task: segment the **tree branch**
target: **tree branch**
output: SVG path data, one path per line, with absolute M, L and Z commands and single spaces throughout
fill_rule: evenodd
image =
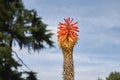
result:
M 15 51 L 12 51 L 16 56 L 17 57 L 20 62 L 21 60 L 21 62 L 28 70 L 32 71 L 23 61 L 18 55 Z

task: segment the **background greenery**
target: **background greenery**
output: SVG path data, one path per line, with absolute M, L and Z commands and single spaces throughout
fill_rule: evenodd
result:
M 31 71 L 26 71 L 22 72 L 18 71 L 18 67 L 20 67 L 23 65 L 27 67 L 28 68 L 26 64 L 20 59 L 18 55 L 13 49 L 16 46 L 21 48 L 19 49 L 26 48 L 28 49 L 28 52 L 30 52 L 30 50 L 38 51 L 43 48 L 45 48 L 44 43 L 48 44 L 51 48 L 53 46 L 53 42 L 51 39 L 53 33 L 49 32 L 51 31 L 46 29 L 47 25 L 45 24 L 41 21 L 41 17 L 38 16 L 36 11 L 35 10 L 31 10 L 25 9 L 23 4 L 21 0 L 0 0 L 0 80 L 37 80 L 35 73 L 29 69 Z M 16 56 L 22 63 L 19 62 L 13 58 L 13 55 L 17 55 Z M 28 76 L 25 78 L 23 78 L 22 75 L 25 74 Z

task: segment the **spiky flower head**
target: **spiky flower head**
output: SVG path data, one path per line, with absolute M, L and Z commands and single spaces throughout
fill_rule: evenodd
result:
M 66 19 L 65 17 L 64 22 L 59 22 L 58 27 L 58 33 L 57 31 L 58 35 L 58 38 L 59 46 L 62 48 L 66 47 L 64 48 L 69 47 L 73 47 L 77 41 L 78 40 L 78 36 L 77 32 L 79 32 L 78 28 L 79 27 L 75 25 L 79 22 L 73 22 L 74 19 L 72 18 L 73 19 L 67 18 Z

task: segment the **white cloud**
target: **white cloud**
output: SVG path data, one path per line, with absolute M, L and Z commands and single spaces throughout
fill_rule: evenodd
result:
M 119 56 L 117 55 L 109 55 L 109 56 L 102 54 L 96 54 L 92 55 L 94 54 L 82 53 L 75 53 L 74 56 L 75 75 L 76 80 L 88 80 L 90 79 L 95 80 L 99 77 L 103 78 L 107 77 L 110 72 L 115 71 L 119 71 L 120 69 L 120 68 L 117 67 L 120 67 L 118 59 L 119 59 Z M 44 50 L 40 51 L 40 53 L 30 54 L 25 53 L 28 51 L 25 50 L 19 51 L 19 58 L 20 56 L 22 60 L 23 58 L 23 60 L 32 70 L 37 72 L 38 73 L 37 75 L 39 79 L 46 80 L 50 79 L 53 80 L 62 79 L 62 71 L 63 57 L 61 52 L 59 51 L 54 51 L 57 49 L 53 50 L 55 49 L 51 50 L 46 50 L 48 51 Z M 23 68 L 25 68 L 24 66 Z
M 97 55 L 97 54 L 92 55 L 92 54 L 87 55 L 89 54 L 84 53 L 80 54 L 82 53 L 77 53 L 74 58 L 75 58 L 75 62 L 76 66 L 75 64 L 76 79 L 77 80 L 81 79 L 82 80 L 87 80 L 91 79 L 93 80 L 97 80 L 98 77 L 100 77 L 104 79 L 105 80 L 105 76 L 106 78 L 110 72 L 115 71 L 119 71 L 120 69 L 120 68 L 118 68 L 120 65 L 119 66 L 119 61 L 114 59 L 117 59 L 115 58 L 119 59 L 119 56 L 114 56 L 116 55 L 112 56 L 114 55 L 109 56 L 101 54 Z
M 95 17 L 91 16 L 92 17 L 85 16 L 87 17 L 82 17 L 78 18 L 80 30 L 81 31 L 80 34 L 80 42 L 83 41 L 81 42 L 85 44 L 83 46 L 86 48 L 93 48 L 101 46 L 108 43 L 108 42 L 111 43 L 119 45 L 120 41 L 120 38 L 118 34 L 120 34 L 119 29 L 120 31 L 120 22 L 119 24 L 120 19 L 118 14 L 116 15 L 115 15 L 111 17 L 111 15 L 103 16 L 102 17 L 100 16 Z M 114 28 L 114 32 L 113 30 Z M 88 45 L 85 45 L 86 44 Z

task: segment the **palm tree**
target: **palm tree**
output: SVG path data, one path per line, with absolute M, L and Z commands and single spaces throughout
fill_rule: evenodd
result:
M 63 80 L 74 80 L 74 71 L 73 56 L 73 48 L 78 39 L 78 36 L 76 32 L 79 32 L 78 27 L 75 25 L 79 22 L 73 22 L 74 19 L 67 18 L 63 20 L 66 21 L 64 23 L 60 22 L 58 26 L 59 26 L 58 29 L 59 29 L 57 33 L 58 33 L 58 40 L 60 48 L 62 49 L 64 62 L 63 63 Z

